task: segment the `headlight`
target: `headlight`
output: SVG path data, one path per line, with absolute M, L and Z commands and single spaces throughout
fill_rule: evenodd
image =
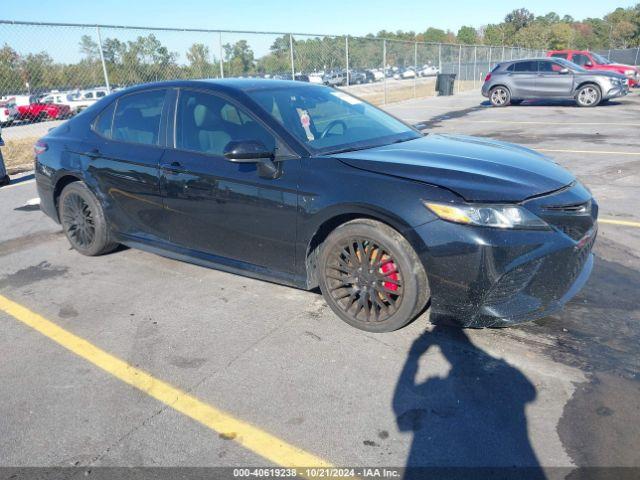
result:
M 547 228 L 548 226 L 544 221 L 526 209 L 516 205 L 482 204 L 446 204 L 423 201 L 424 205 L 441 219 L 456 223 L 490 227 L 499 228 Z

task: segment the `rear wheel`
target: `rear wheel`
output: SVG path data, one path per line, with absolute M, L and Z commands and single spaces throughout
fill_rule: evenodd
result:
M 506 87 L 498 86 L 491 89 L 489 97 L 492 105 L 496 107 L 502 107 L 510 105 L 511 96 L 509 91 Z
M 600 88 L 596 85 L 591 84 L 587 84 L 579 88 L 576 94 L 576 102 L 579 107 L 595 107 L 600 103 L 601 99 L 601 93 Z
M 345 322 L 359 329 L 371 332 L 389 332 L 403 327 L 415 318 L 424 308 L 430 295 L 426 273 L 417 255 L 405 238 L 392 228 L 380 222 L 367 219 L 359 219 L 344 224 L 334 230 L 322 245 L 318 266 L 320 288 L 326 301 L 335 313 Z
M 64 232 L 73 248 L 84 255 L 93 256 L 105 254 L 115 249 L 118 244 L 112 240 L 109 228 L 101 206 L 97 199 L 85 184 L 81 182 L 73 182 L 63 189 L 58 202 L 59 216 Z

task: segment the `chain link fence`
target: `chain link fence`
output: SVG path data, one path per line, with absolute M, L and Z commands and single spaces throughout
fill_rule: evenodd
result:
M 633 48 L 619 49 L 597 50 L 595 52 L 607 58 L 612 62 L 625 64 L 630 65 L 640 65 L 640 46 Z
M 321 35 L 298 33 L 227 31 L 198 29 L 175 29 L 0 21 L 0 122 L 3 126 L 4 156 L 11 170 L 32 168 L 31 146 L 36 139 L 57 123 L 77 113 L 112 91 L 141 83 L 174 79 L 245 77 L 291 79 L 327 85 L 344 90 L 377 105 L 414 98 L 434 95 L 437 72 L 457 74 L 455 93 L 479 88 L 485 75 L 500 61 L 542 55 L 542 52 L 512 47 L 437 44 L 364 37 Z

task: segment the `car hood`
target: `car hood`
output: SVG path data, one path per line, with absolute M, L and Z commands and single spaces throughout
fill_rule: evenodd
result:
M 421 138 L 400 143 L 332 155 L 348 165 L 360 169 L 422 182 L 446 188 L 460 195 L 467 201 L 490 202 L 517 202 L 562 188 L 575 180 L 574 176 L 547 157 L 525 147 L 488 139 L 455 135 L 431 134 Z

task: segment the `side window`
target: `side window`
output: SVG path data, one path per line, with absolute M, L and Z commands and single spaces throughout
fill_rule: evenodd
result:
M 583 54 L 573 54 L 572 59 L 573 62 L 581 66 L 583 66 L 590 61 L 589 57 Z
M 176 121 L 175 144 L 176 148 L 221 156 L 228 143 L 232 141 L 244 141 L 254 140 L 262 142 L 268 149 L 275 150 L 276 142 L 274 136 L 242 109 L 215 95 L 196 91 L 181 90 L 179 96 Z
M 515 70 L 515 68 L 516 64 L 512 64 L 508 66 L 506 70 L 512 72 L 516 71 Z
M 541 73 L 550 73 L 560 71 L 561 67 L 553 62 L 547 61 L 539 61 L 538 64 L 538 71 Z M 558 68 L 553 68 L 556 67 Z
M 123 96 L 118 100 L 113 123 L 112 135 L 114 139 L 130 142 L 153 145 L 158 144 L 161 115 L 167 90 L 152 90 Z
M 537 62 L 533 61 L 524 61 L 515 64 L 515 70 L 513 71 L 523 73 L 537 72 Z
M 568 58 L 568 54 L 566 53 L 553 53 L 551 56 L 551 57 L 567 59 Z
M 96 91 L 96 98 L 101 98 L 105 96 L 106 94 L 106 93 L 102 91 L 98 91 L 97 93 Z
M 116 102 L 112 102 L 105 110 L 103 110 L 94 122 L 93 128 L 95 132 L 107 138 L 111 138 L 113 118 L 115 109 Z

